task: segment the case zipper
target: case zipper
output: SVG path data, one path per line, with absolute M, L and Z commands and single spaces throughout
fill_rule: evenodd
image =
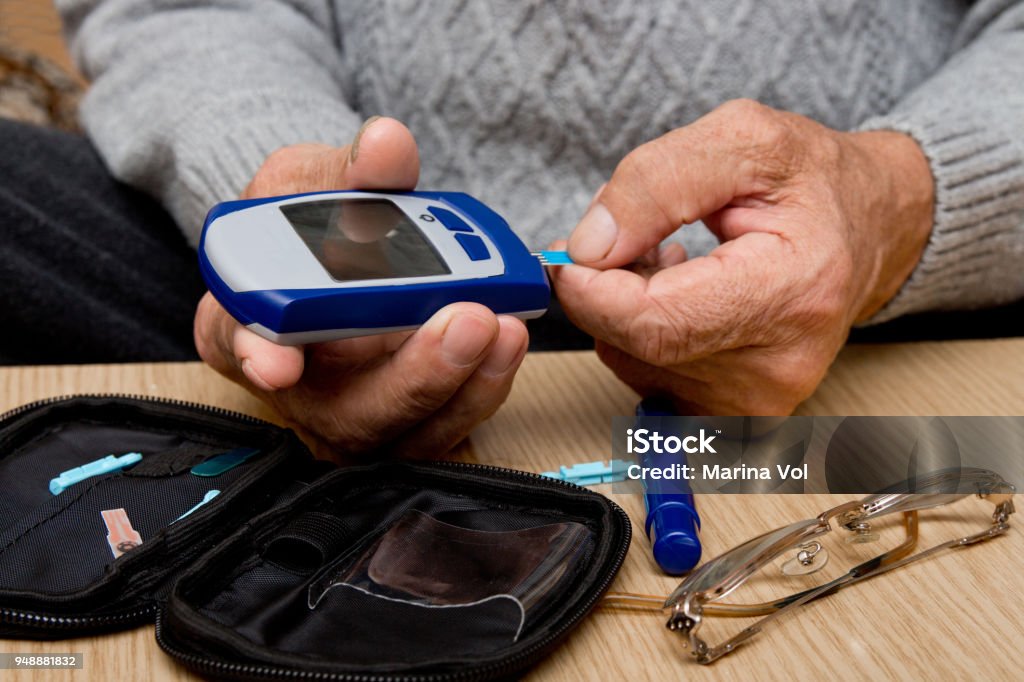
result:
M 157 614 L 155 635 L 159 646 L 172 657 L 194 670 L 214 676 L 244 676 L 250 678 L 277 679 L 311 679 L 347 682 L 451 682 L 498 677 L 516 669 L 554 643 L 570 628 L 592 610 L 601 596 L 609 587 L 624 560 L 631 541 L 632 525 L 628 515 L 617 504 L 612 508 L 622 523 L 623 537 L 611 568 L 587 599 L 570 615 L 561 621 L 557 628 L 528 648 L 509 658 L 489 666 L 465 672 L 416 675 L 398 673 L 394 675 L 382 674 L 366 675 L 320 671 L 305 671 L 271 665 L 258 665 L 217 661 L 206 657 L 179 651 L 166 638 L 163 632 L 162 611 Z M 440 467 L 481 472 L 507 477 L 510 470 L 488 465 L 461 462 L 439 461 L 432 464 Z M 541 481 L 546 484 L 591 494 L 593 493 L 571 482 L 549 478 L 532 472 L 515 471 L 515 477 Z
M 253 425 L 281 427 L 261 419 L 242 413 L 215 406 L 200 403 L 169 398 L 149 396 L 138 394 L 106 393 L 85 393 L 81 394 L 66 394 L 37 400 L 6 411 L 0 415 L 0 430 L 8 426 L 8 422 L 21 415 L 32 410 L 52 404 L 74 399 L 100 399 L 131 400 L 157 404 L 201 410 L 217 416 L 233 418 Z
M 97 630 L 115 626 L 119 627 L 146 624 L 158 609 L 154 604 L 142 607 L 137 607 L 121 612 L 102 616 L 80 617 L 50 615 L 6 609 L 0 609 L 0 623 L 10 625 L 48 631 L 70 629 L 82 629 Z

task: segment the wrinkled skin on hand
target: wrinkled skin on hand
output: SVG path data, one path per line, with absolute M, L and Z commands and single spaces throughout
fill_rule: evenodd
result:
M 576 264 L 552 273 L 557 292 L 568 317 L 596 338 L 599 357 L 622 379 L 641 393 L 672 396 L 681 414 L 787 415 L 818 386 L 854 323 L 868 319 L 896 293 L 919 260 L 932 226 L 932 175 L 921 150 L 911 138 L 895 131 L 840 133 L 801 116 L 742 100 L 725 104 L 694 123 L 642 145 L 623 159 L 567 242 Z M 681 225 L 702 220 L 722 242 L 708 256 L 689 259 L 680 245 L 658 245 Z

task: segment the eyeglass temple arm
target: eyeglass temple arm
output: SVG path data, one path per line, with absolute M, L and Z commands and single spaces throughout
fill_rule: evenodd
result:
M 831 594 L 846 586 L 928 557 L 945 549 L 952 549 L 982 542 L 1002 534 L 1009 530 L 1008 517 L 1014 510 L 1011 495 L 990 495 L 990 500 L 996 504 L 992 526 L 973 535 L 958 538 L 932 547 L 917 554 L 893 561 L 889 555 L 899 549 L 878 556 L 853 568 L 847 573 L 817 588 L 804 592 L 800 596 L 718 646 L 709 648 L 705 645 L 697 654 L 697 663 L 708 664 L 729 653 L 762 630 L 765 625 L 800 606 L 826 594 Z M 915 512 L 905 512 L 905 516 L 914 515 L 915 535 L 917 521 Z

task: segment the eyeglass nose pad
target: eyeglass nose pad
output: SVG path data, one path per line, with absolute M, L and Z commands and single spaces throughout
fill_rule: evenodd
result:
M 783 563 L 780 567 L 781 572 L 788 576 L 797 576 L 808 575 L 821 570 L 827 564 L 829 557 L 828 551 L 817 541 L 813 541 L 798 546 L 796 555 Z
M 870 523 L 862 522 L 847 527 L 852 532 L 843 539 L 846 544 L 866 544 L 878 541 L 880 537 L 878 533 L 872 531 Z

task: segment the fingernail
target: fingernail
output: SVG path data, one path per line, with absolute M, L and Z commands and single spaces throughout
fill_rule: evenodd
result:
M 608 255 L 615 243 L 618 231 L 617 225 L 613 217 L 606 207 L 600 203 L 596 203 L 586 213 L 570 237 L 568 249 L 574 261 L 581 262 L 593 262 L 601 260 Z
M 476 363 L 486 350 L 489 342 L 495 333 L 492 327 L 484 320 L 476 315 L 457 315 L 446 327 L 441 344 L 443 353 L 447 361 L 454 365 L 463 367 Z
M 275 391 L 275 387 L 271 386 L 255 369 L 250 359 L 246 358 L 242 360 L 241 367 L 243 373 L 250 382 L 257 388 L 264 391 Z
M 360 127 L 355 136 L 350 146 L 350 163 L 355 163 L 358 157 L 359 147 L 361 138 L 366 130 L 375 122 L 382 117 L 379 115 L 375 115 L 366 119 Z
M 515 363 L 523 351 L 522 339 L 516 335 L 506 334 L 505 336 L 501 336 L 479 368 L 480 371 L 490 376 L 499 376 L 507 372 Z

